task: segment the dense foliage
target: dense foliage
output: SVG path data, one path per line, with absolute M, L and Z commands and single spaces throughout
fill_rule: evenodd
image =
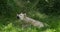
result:
M 60 0 L 0 0 L 0 32 L 60 32 Z M 50 27 L 45 27 L 41 29 L 39 29 L 33 26 L 31 27 L 25 28 L 21 28 L 21 23 L 22 25 L 21 21 L 19 21 L 16 17 L 17 12 L 18 13 L 22 13 L 20 12 L 26 13 L 28 17 L 30 17 L 36 20 L 38 20 L 48 24 L 49 26 Z

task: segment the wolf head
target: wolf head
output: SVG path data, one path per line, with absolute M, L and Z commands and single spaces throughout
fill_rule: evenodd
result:
M 26 13 L 19 13 L 21 14 L 17 14 L 17 18 L 22 20 L 26 17 Z

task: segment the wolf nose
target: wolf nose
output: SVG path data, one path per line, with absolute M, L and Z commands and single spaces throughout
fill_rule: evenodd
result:
M 19 16 L 17 16 L 17 19 L 19 19 Z

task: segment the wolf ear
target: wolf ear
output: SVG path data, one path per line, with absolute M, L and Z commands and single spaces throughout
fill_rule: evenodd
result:
M 26 13 L 24 13 L 24 16 L 26 16 Z
M 26 17 L 26 13 L 24 13 L 24 19 Z
M 26 13 L 25 14 L 26 16 Z

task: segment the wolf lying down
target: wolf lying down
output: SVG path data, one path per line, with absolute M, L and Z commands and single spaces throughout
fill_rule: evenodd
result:
M 17 18 L 19 18 L 21 20 L 25 21 L 26 23 L 30 23 L 32 25 L 40 28 L 46 26 L 47 26 L 47 24 L 39 21 L 35 20 L 31 18 L 27 17 L 25 13 L 19 13 L 21 14 L 17 14 Z

